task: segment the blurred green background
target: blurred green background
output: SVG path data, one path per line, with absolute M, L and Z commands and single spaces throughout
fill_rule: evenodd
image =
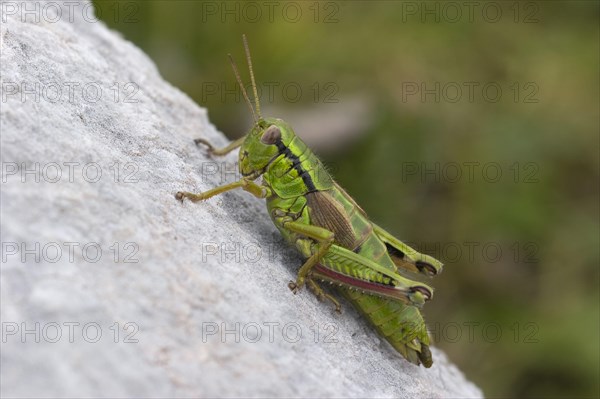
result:
M 285 118 L 329 166 L 336 178 L 375 220 L 406 241 L 445 262 L 445 272 L 435 280 L 436 298 L 423 310 L 437 345 L 490 397 L 598 397 L 599 393 L 599 3 L 594 1 L 502 2 L 251 2 L 153 1 L 94 1 L 102 20 L 147 52 L 166 79 L 208 109 L 210 120 L 231 139 L 241 136 L 250 126 L 251 117 L 237 89 L 226 55 L 231 51 L 248 83 L 241 34 L 248 34 L 264 115 Z

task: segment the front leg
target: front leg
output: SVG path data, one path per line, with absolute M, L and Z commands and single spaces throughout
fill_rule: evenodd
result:
M 243 178 L 238 181 L 232 183 L 217 187 L 202 193 L 193 193 L 180 191 L 175 194 L 175 198 L 183 203 L 184 198 L 187 198 L 193 202 L 202 201 L 227 191 L 242 187 L 241 188 L 259 198 L 265 198 L 271 195 L 271 190 L 265 186 L 257 184 L 253 181 Z
M 226 146 L 222 148 L 215 148 L 211 143 L 206 140 L 202 138 L 195 139 L 194 141 L 196 145 L 203 144 L 208 148 L 209 153 L 213 155 L 222 156 L 227 154 L 242 145 L 246 137 L 247 136 L 242 136 L 242 137 L 232 142 Z

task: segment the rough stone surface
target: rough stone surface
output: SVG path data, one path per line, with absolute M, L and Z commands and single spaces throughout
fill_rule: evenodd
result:
M 1 372 L 3 397 L 144 397 L 239 396 L 434 397 L 477 397 L 483 395 L 440 351 L 433 348 L 435 363 L 431 369 L 418 368 L 401 359 L 344 301 L 345 311 L 340 316 L 305 291 L 294 297 L 287 287 L 301 261 L 292 249 L 286 247 L 268 218 L 262 202 L 242 191 L 228 193 L 202 204 L 178 203 L 173 196 L 177 190 L 203 191 L 222 183 L 222 165 L 234 165 L 236 154 L 215 161 L 193 145 L 192 139 L 201 136 L 221 146 L 227 139 L 209 123 L 207 112 L 163 80 L 148 56 L 100 23 L 86 21 L 75 7 L 75 21 L 69 22 L 65 15 L 57 22 L 22 20 L 20 14 L 8 15 L 1 28 L 1 76 L 2 238 L 1 299 L 2 333 Z

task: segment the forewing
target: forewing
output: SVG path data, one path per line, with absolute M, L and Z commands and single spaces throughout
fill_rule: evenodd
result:
M 350 249 L 354 249 L 356 245 L 356 237 L 350 219 L 341 205 L 326 191 L 309 192 L 306 196 L 311 222 L 311 224 L 324 228 L 334 233 L 334 242 L 342 247 Z

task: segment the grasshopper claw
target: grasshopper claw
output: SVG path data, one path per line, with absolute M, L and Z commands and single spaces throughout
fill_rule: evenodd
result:
M 293 281 L 290 281 L 288 284 L 289 289 L 295 294 L 297 293 L 299 288 L 297 284 Z
M 214 148 L 207 140 L 200 138 L 196 138 L 198 139 L 194 139 L 194 143 L 198 146 L 201 144 L 205 145 L 207 148 L 208 152 L 212 154 L 214 150 Z
M 428 288 L 421 286 L 415 286 L 410 288 L 411 292 L 418 292 L 422 293 L 425 297 L 426 300 L 430 300 L 433 294 L 432 293 Z
M 408 297 L 409 299 L 415 306 L 420 307 L 427 301 L 431 299 L 433 294 L 432 291 L 425 287 L 421 286 L 414 286 L 410 287 Z
M 437 275 L 438 271 L 434 266 L 427 262 L 423 261 L 417 261 L 416 260 L 415 265 L 420 272 L 425 274 L 431 277 Z

